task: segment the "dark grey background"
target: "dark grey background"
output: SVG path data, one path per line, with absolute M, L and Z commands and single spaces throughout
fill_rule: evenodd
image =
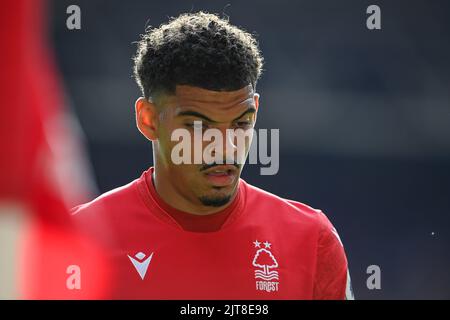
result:
M 258 128 L 280 128 L 280 172 L 274 176 L 260 176 L 258 166 L 248 164 L 242 177 L 249 182 L 281 196 L 303 202 L 323 210 L 335 225 L 346 247 L 356 297 L 362 299 L 387 299 L 450 298 L 450 93 L 450 2 L 446 1 L 265 1 L 142 1 L 58 0 L 51 3 L 51 29 L 58 63 L 66 84 L 67 100 L 78 117 L 85 136 L 99 191 L 103 192 L 131 181 L 152 164 L 151 146 L 135 129 L 133 104 L 140 93 L 132 78 L 132 57 L 136 48 L 134 43 L 147 25 L 157 26 L 182 12 L 204 10 L 229 16 L 231 22 L 257 35 L 266 62 L 258 90 L 261 95 L 261 105 L 258 116 Z M 371 31 L 366 28 L 366 7 L 374 3 L 381 7 L 382 30 Z M 72 4 L 80 5 L 82 30 L 71 31 L 66 28 L 66 7 Z M 381 290 L 368 290 L 366 268 L 373 264 L 379 265 L 382 273 Z

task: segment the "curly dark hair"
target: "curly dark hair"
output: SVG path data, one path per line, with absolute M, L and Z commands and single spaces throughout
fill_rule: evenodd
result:
M 147 99 L 158 93 L 174 94 L 176 85 L 189 85 L 216 91 L 230 91 L 237 90 L 251 84 L 254 89 L 262 71 L 263 59 L 256 40 L 251 34 L 231 24 L 226 20 L 217 15 L 204 12 L 182 14 L 157 28 L 149 28 L 138 43 L 137 53 L 134 59 L 134 76 L 143 94 Z

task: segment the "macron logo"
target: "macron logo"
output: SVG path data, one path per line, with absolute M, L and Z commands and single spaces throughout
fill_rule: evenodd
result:
M 135 268 L 142 280 L 144 280 L 147 270 L 152 258 L 153 254 L 153 252 L 146 258 L 145 254 L 141 252 L 140 252 L 135 255 L 135 257 L 131 257 L 130 255 L 127 255 L 133 264 Z

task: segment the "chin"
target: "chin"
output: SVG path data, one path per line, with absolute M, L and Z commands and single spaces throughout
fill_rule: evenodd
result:
M 213 207 L 221 207 L 229 203 L 231 199 L 231 195 L 210 195 L 206 196 L 203 196 L 199 198 L 200 201 L 203 205 Z

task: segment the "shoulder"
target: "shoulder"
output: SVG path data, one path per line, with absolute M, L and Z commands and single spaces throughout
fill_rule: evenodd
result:
M 334 227 L 328 218 L 322 210 L 318 209 L 299 201 L 283 198 L 267 191 L 247 183 L 243 180 L 246 190 L 246 196 L 249 207 L 257 206 L 263 210 L 258 211 L 264 213 L 274 218 L 286 220 L 289 222 L 298 222 L 303 224 L 307 223 L 315 226 L 321 232 L 328 230 L 330 232 Z
M 118 187 L 102 194 L 97 197 L 91 201 L 77 206 L 71 209 L 71 214 L 76 218 L 81 218 L 86 215 L 89 214 L 99 213 L 105 211 L 110 211 L 110 209 L 114 209 L 114 211 L 120 210 L 122 207 L 129 206 L 132 201 L 135 201 L 137 194 L 137 185 L 136 187 L 137 179 L 125 185 Z
M 142 204 L 137 187 L 137 179 L 125 185 L 102 194 L 91 201 L 72 208 L 71 213 L 72 219 L 76 227 L 85 235 L 96 239 L 103 243 L 108 244 L 114 239 L 121 228 L 122 223 L 127 216 L 127 213 L 134 208 L 139 209 Z
M 323 211 L 312 207 L 301 202 L 282 198 L 259 188 L 246 184 L 247 196 L 249 203 L 249 209 L 256 209 L 257 213 L 252 216 L 257 219 L 262 219 L 265 224 L 275 228 L 277 230 L 282 230 L 283 237 L 289 239 L 298 239 L 302 245 L 302 250 L 305 250 L 304 243 L 311 243 L 314 248 L 315 261 L 314 282 L 314 299 L 353 299 L 347 260 L 344 248 L 340 238 L 335 228 Z

